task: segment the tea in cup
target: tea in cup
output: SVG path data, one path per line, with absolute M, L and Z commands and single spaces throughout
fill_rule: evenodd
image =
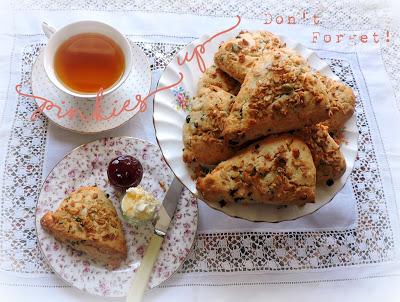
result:
M 132 58 L 132 50 L 129 42 L 122 34 L 112 27 L 104 23 L 96 21 L 80 21 L 68 25 L 54 32 L 45 24 L 45 31 L 52 33 L 44 52 L 44 65 L 46 73 L 53 84 L 63 91 L 76 97 L 95 98 L 100 89 L 103 89 L 103 96 L 117 89 L 127 78 L 131 70 Z

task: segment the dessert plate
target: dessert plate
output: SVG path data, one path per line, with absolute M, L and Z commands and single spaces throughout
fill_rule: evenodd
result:
M 49 100 L 55 104 L 51 110 L 43 110 L 43 112 L 51 121 L 59 126 L 79 133 L 90 134 L 110 130 L 122 125 L 139 112 L 139 106 L 130 111 L 124 111 L 119 115 L 106 120 L 97 119 L 91 116 L 95 108 L 96 102 L 92 99 L 80 98 L 69 95 L 58 88 L 51 82 L 46 73 L 43 65 L 44 49 L 42 49 L 32 68 L 32 87 L 33 95 L 42 97 Z M 101 114 L 104 118 L 110 116 L 114 109 L 118 113 L 123 106 L 126 100 L 130 100 L 129 110 L 137 104 L 135 96 L 140 95 L 144 98 L 149 92 L 151 84 L 151 74 L 150 65 L 146 56 L 138 46 L 131 42 L 132 50 L 132 69 L 127 79 L 118 89 L 102 98 L 101 103 Z M 87 118 L 81 119 L 79 114 L 72 118 L 59 116 L 66 113 L 69 110 L 78 110 L 84 114 Z M 39 107 L 45 102 L 39 99 L 34 99 Z
M 78 147 L 65 156 L 52 170 L 43 184 L 37 204 L 36 213 L 36 226 L 38 243 L 50 267 L 68 284 L 91 294 L 110 297 L 121 297 L 125 296 L 142 258 L 153 231 L 153 226 L 149 224 L 142 226 L 134 227 L 123 222 L 123 226 L 128 248 L 128 258 L 121 266 L 113 270 L 109 270 L 80 252 L 73 250 L 64 244 L 57 241 L 42 229 L 39 221 L 46 211 L 55 211 L 64 198 L 79 187 L 96 185 L 102 190 L 109 195 L 122 222 L 122 216 L 120 208 L 120 201 L 123 197 L 109 184 L 107 176 L 107 167 L 109 162 L 118 155 L 129 154 L 139 159 L 143 167 L 143 178 L 140 184 L 148 191 L 153 193 L 158 200 L 162 201 L 174 176 L 166 163 L 158 147 L 142 140 L 128 137 L 114 137 L 101 139 Z M 164 240 L 149 283 L 149 288 L 153 288 L 171 276 L 182 264 L 191 249 L 196 234 L 198 217 L 197 199 L 185 188 L 180 197 L 174 216 Z
M 182 159 L 183 150 L 182 129 L 190 109 L 188 105 L 190 98 L 196 94 L 198 81 L 202 74 L 199 67 L 201 63 L 199 54 L 207 67 L 213 64 L 213 57 L 221 42 L 239 35 L 240 29 L 236 29 L 213 38 L 211 35 L 206 35 L 184 47 L 165 69 L 158 83 L 158 89 L 162 89 L 176 82 L 183 74 L 183 80 L 177 85 L 171 88 L 163 90 L 156 94 L 154 101 L 153 117 L 157 140 L 167 162 L 175 174 L 188 189 L 200 198 L 195 182 L 191 176 L 191 171 Z M 343 134 L 343 141 L 341 149 L 346 161 L 347 168 L 343 176 L 330 186 L 324 184 L 317 186 L 315 203 L 298 206 L 250 205 L 234 204 L 228 204 L 222 207 L 218 204 L 204 200 L 211 207 L 232 216 L 254 221 L 276 222 L 295 219 L 314 212 L 327 203 L 341 190 L 352 170 L 358 149 L 357 143 L 358 135 L 355 114 L 347 121 Z M 316 53 L 300 44 L 283 36 L 279 36 L 288 46 L 306 58 L 311 67 L 322 74 L 339 81 L 337 76 L 333 73 L 328 64 L 319 58 Z M 196 55 L 192 61 L 182 64 L 185 58 L 190 58 L 193 51 Z

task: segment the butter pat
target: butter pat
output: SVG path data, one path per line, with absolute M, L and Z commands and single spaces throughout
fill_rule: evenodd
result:
M 147 222 L 154 219 L 159 207 L 160 203 L 153 195 L 145 190 L 140 186 L 127 189 L 126 193 L 121 202 L 121 207 L 122 213 L 125 219 L 129 223 L 138 224 L 142 223 Z

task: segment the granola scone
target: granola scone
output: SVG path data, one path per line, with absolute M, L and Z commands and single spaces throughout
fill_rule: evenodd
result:
M 191 164 L 213 165 L 232 156 L 235 152 L 225 142 L 222 136 L 223 127 L 234 99 L 234 95 L 231 94 L 218 87 L 212 86 L 208 88 L 203 88 L 198 96 L 194 97 L 191 101 L 191 108 L 190 115 L 187 116 L 183 129 L 183 144 L 184 142 L 183 158 L 184 162 Z
M 251 145 L 233 157 L 220 163 L 211 173 L 197 180 L 197 188 L 206 201 L 219 202 L 222 207 L 228 203 L 238 202 L 246 204 L 252 204 L 257 203 L 279 205 L 300 205 L 315 201 L 316 171 L 310 151 L 306 144 L 294 136 L 285 135 L 270 137 Z
M 112 203 L 98 187 L 82 187 L 73 192 L 66 198 L 62 202 L 58 209 L 53 212 L 48 212 L 41 218 L 40 222 L 45 231 L 51 234 L 58 240 L 67 244 L 73 249 L 84 252 L 91 257 L 111 268 L 118 267 L 122 261 L 126 259 L 127 255 L 127 248 L 122 226 L 115 209 Z
M 238 93 L 240 88 L 240 84 L 234 79 L 220 69 L 213 65 L 207 68 L 205 72 L 200 79 L 198 85 L 198 94 L 201 94 L 203 89 L 211 86 L 215 86 L 220 88 L 234 95 Z
M 276 49 L 285 47 L 285 44 L 276 36 L 269 32 L 261 31 L 250 33 L 251 32 L 242 31 L 238 36 L 222 43 L 214 57 L 215 64 L 222 70 L 241 83 L 244 81 L 245 76 L 260 56 L 263 54 Z
M 235 100 L 230 113 L 226 120 L 223 135 L 230 146 L 237 146 L 263 136 L 302 128 L 307 125 L 311 125 L 326 120 L 329 116 L 329 104 L 325 87 L 319 79 L 310 69 L 304 59 L 291 50 L 276 50 L 265 55 L 258 60 L 247 75 Z
M 326 87 L 328 95 L 328 99 L 330 104 L 330 115 L 328 119 L 322 123 L 328 127 L 330 131 L 335 131 L 341 129 L 344 125 L 347 120 L 353 115 L 355 108 L 355 96 L 352 89 L 346 85 L 340 82 L 334 80 L 318 73 L 316 73 Z
M 345 159 L 340 149 L 340 147 L 330 135 L 328 127 L 320 123 L 315 125 L 304 128 L 296 132 L 296 135 L 304 141 L 310 149 L 317 172 L 317 182 L 320 183 L 324 182 L 329 186 L 333 184 L 335 180 L 341 177 L 344 173 L 346 169 L 346 164 Z

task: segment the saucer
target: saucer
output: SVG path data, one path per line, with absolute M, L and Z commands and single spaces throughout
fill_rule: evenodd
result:
M 149 61 L 141 49 L 136 45 L 131 42 L 132 50 L 132 68 L 130 74 L 124 83 L 115 91 L 102 97 L 101 102 L 101 116 L 97 115 L 97 117 L 91 114 L 95 111 L 96 101 L 92 99 L 80 98 L 72 96 L 59 89 L 51 82 L 46 73 L 43 65 L 44 53 L 44 49 L 42 49 L 32 68 L 32 87 L 33 95 L 41 97 L 51 101 L 43 112 L 47 118 L 60 127 L 76 132 L 86 134 L 91 134 L 105 131 L 113 129 L 125 123 L 140 111 L 140 105 L 134 108 L 137 103 L 135 96 L 140 95 L 144 98 L 149 92 L 151 85 L 151 73 Z M 131 104 L 125 108 L 134 109 L 129 111 L 123 110 L 124 104 L 129 99 Z M 34 99 L 39 107 L 46 102 L 40 99 Z M 67 112 L 76 111 L 73 117 L 66 115 Z M 108 119 L 113 113 L 121 113 Z

